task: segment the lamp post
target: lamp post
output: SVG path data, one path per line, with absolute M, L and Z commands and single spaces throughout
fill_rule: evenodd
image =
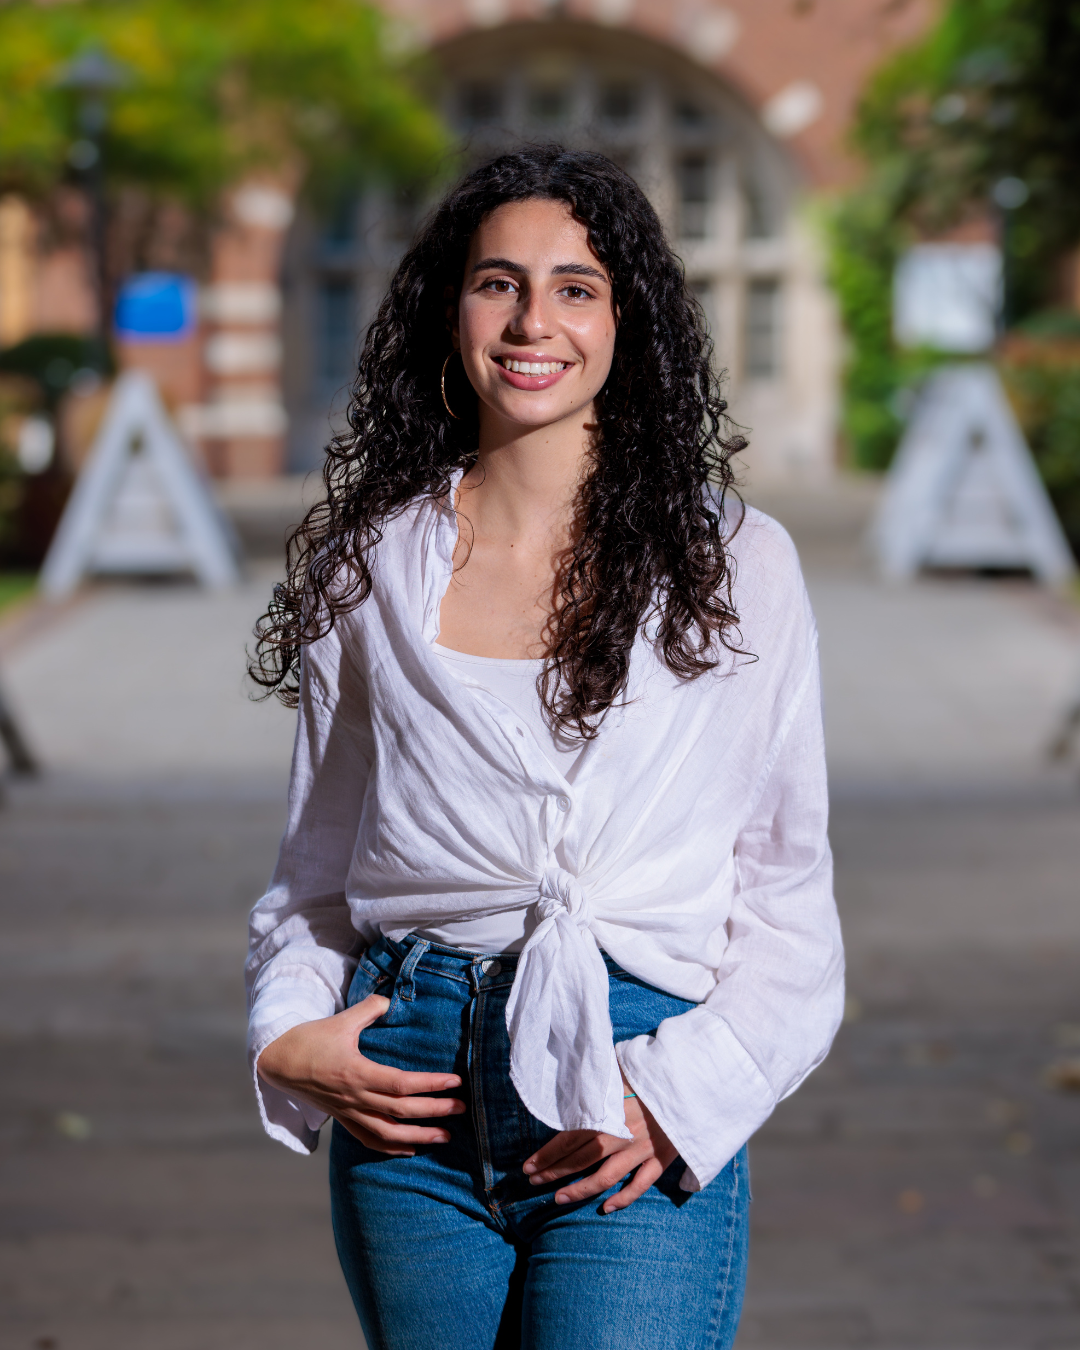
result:
M 91 238 L 98 303 L 97 337 L 102 365 L 106 363 L 110 326 L 111 301 L 107 252 L 107 210 L 103 158 L 103 137 L 108 121 L 106 95 L 128 83 L 128 71 L 98 48 L 88 48 L 61 69 L 57 82 L 60 87 L 72 89 L 79 97 L 77 123 L 80 134 L 68 151 L 68 162 L 82 177 L 91 204 Z

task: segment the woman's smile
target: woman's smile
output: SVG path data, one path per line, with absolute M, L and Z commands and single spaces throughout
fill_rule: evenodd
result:
M 504 354 L 492 358 L 503 380 L 514 388 L 521 390 L 544 390 L 558 382 L 575 363 L 536 353 L 527 353 L 519 355 Z
M 452 331 L 467 377 L 479 398 L 480 446 L 485 451 L 539 433 L 549 463 L 555 426 L 568 456 L 577 462 L 595 416 L 593 402 L 607 380 L 613 357 L 616 328 L 611 277 L 594 250 L 587 229 L 564 201 L 529 199 L 504 204 L 483 219 L 472 237 Z

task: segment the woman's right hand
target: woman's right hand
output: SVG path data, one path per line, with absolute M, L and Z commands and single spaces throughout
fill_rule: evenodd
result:
M 368 1148 L 394 1156 L 414 1156 L 416 1146 L 447 1142 L 450 1136 L 445 1128 L 408 1123 L 463 1113 L 467 1107 L 457 1098 L 436 1098 L 420 1095 L 461 1086 L 459 1075 L 411 1072 L 379 1064 L 363 1056 L 358 1049 L 359 1033 L 386 1013 L 390 1000 L 375 993 L 336 1016 L 296 1025 L 265 1048 L 258 1059 L 258 1075 L 268 1083 L 292 1096 L 299 1096 L 335 1119 Z

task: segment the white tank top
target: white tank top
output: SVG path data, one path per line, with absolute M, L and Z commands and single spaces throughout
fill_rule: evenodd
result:
M 535 683 L 544 663 L 539 660 L 520 660 L 480 657 L 451 650 L 436 643 L 431 649 L 456 678 L 475 682 L 508 705 L 534 734 L 541 749 L 567 781 L 572 783 L 585 744 L 579 741 L 567 741 L 553 732 L 544 718 Z M 529 936 L 529 906 L 497 915 L 449 922 L 437 927 L 416 928 L 417 935 L 430 941 L 483 953 L 519 952 Z

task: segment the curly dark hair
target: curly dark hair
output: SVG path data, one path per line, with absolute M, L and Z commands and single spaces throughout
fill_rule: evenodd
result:
M 371 560 L 386 523 L 419 497 L 446 498 L 454 469 L 474 463 L 478 442 L 477 401 L 462 373 L 448 390 L 458 420 L 449 416 L 440 393 L 440 371 L 452 347 L 447 312 L 461 288 L 471 238 L 483 219 L 505 203 L 541 199 L 565 202 L 586 228 L 594 251 L 610 274 L 618 322 L 611 371 L 599 397 L 590 468 L 576 498 L 574 539 L 561 562 L 539 693 L 552 725 L 573 738 L 592 738 L 602 715 L 626 686 L 631 647 L 647 618 L 667 668 L 688 680 L 714 668 L 736 622 L 722 520 L 724 495 L 733 483 L 729 457 L 747 444 L 729 425 L 704 319 L 652 206 L 630 175 L 601 155 L 542 144 L 504 154 L 470 172 L 436 208 L 403 258 L 365 340 L 351 392 L 347 431 L 330 442 L 324 469 L 326 499 L 313 507 L 289 539 L 287 575 L 256 627 L 257 647 L 249 674 L 290 707 L 297 703 L 300 651 L 371 594 Z

